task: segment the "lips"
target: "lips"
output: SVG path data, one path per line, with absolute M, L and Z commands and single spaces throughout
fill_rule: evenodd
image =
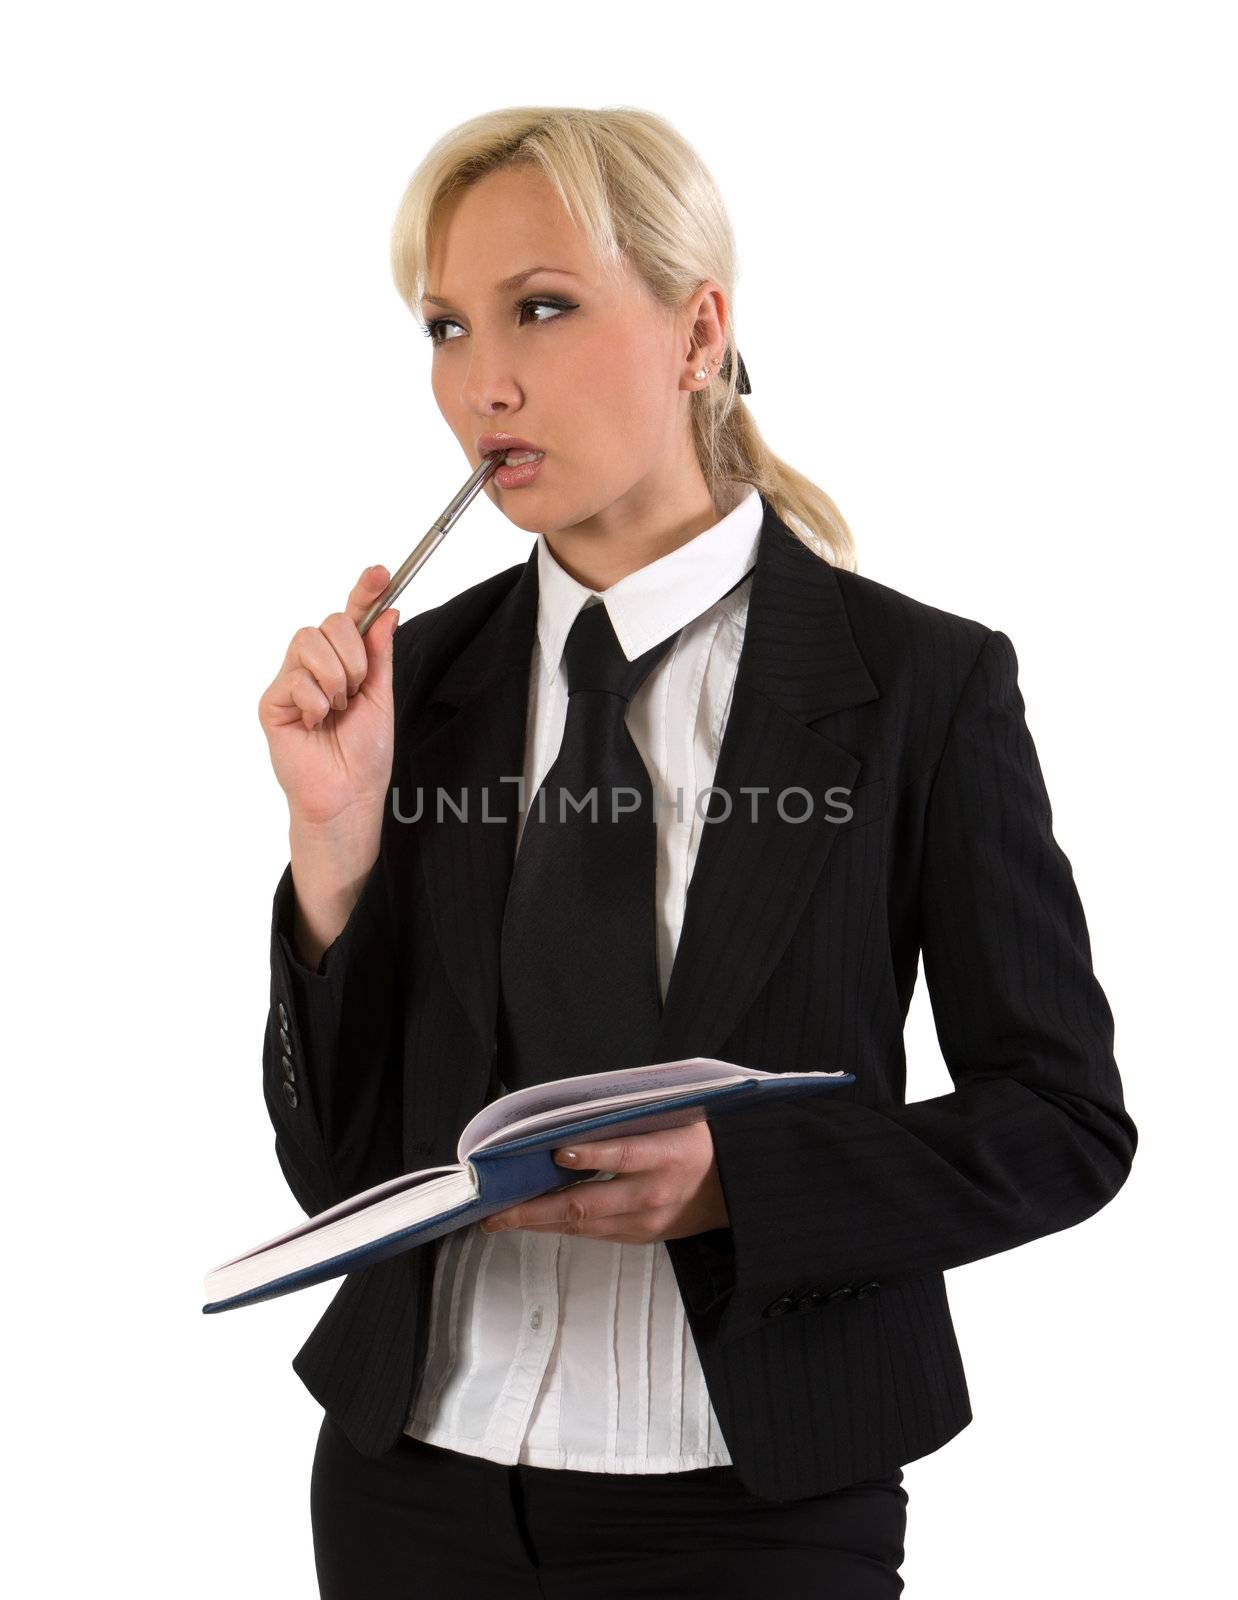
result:
M 495 452 L 514 452 L 533 451 L 544 454 L 543 448 L 533 442 L 510 433 L 485 433 L 477 439 L 477 446 L 479 457 Z

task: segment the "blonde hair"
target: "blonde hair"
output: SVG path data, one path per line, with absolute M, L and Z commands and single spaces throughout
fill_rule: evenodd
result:
M 538 167 L 554 188 L 605 272 L 627 260 L 659 302 L 674 310 L 710 278 L 718 283 L 732 306 L 736 253 L 729 221 L 715 182 L 691 146 L 665 119 L 642 109 L 517 106 L 487 112 L 453 127 L 431 147 L 408 182 L 391 231 L 391 263 L 396 286 L 405 304 L 417 314 L 424 293 L 432 229 L 442 204 L 490 171 L 518 164 Z M 800 541 L 825 561 L 854 570 L 854 542 L 849 528 L 829 495 L 769 450 L 737 388 L 734 318 L 728 315 L 723 379 L 692 393 L 692 433 L 703 476 L 716 505 L 729 508 L 741 485 L 756 487 Z

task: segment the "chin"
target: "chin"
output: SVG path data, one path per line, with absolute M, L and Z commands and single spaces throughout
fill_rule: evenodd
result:
M 496 500 L 496 505 L 506 520 L 514 526 L 528 533 L 538 533 L 544 530 L 545 524 L 544 520 L 534 515 L 532 506 L 514 503 L 520 499 L 518 494 L 513 493 L 509 498 Z

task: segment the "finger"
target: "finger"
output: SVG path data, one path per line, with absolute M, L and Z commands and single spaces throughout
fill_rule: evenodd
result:
M 493 1215 L 480 1222 L 481 1230 L 488 1233 L 520 1228 L 543 1227 L 560 1231 L 568 1221 L 584 1222 L 589 1214 L 583 1206 L 578 1204 L 566 1207 L 561 1203 L 549 1206 L 532 1203 Z
M 307 731 L 312 731 L 324 719 L 331 707 L 330 702 L 312 675 L 305 668 L 297 668 L 291 676 L 288 692 L 291 703 L 297 707 Z
M 549 1234 L 556 1233 L 588 1237 L 615 1242 L 646 1242 L 663 1237 L 676 1220 L 675 1209 L 643 1206 L 633 1210 L 601 1214 L 591 1213 L 580 1221 L 526 1222 L 520 1225 L 521 1231 Z
M 348 677 L 343 662 L 329 639 L 319 628 L 306 627 L 298 630 L 291 641 L 285 663 L 287 670 L 303 669 L 311 674 L 330 704 L 340 711 L 347 708 Z
M 347 612 L 335 612 L 324 619 L 320 629 L 334 649 L 343 667 L 346 679 L 345 690 L 348 699 L 356 694 L 366 679 L 369 663 L 365 641 L 356 623 Z
M 587 1224 L 597 1220 L 630 1215 L 636 1212 L 648 1213 L 652 1209 L 633 1184 L 611 1181 L 603 1185 L 591 1185 L 590 1189 L 605 1188 L 606 1194 L 604 1203 L 596 1193 L 590 1193 L 587 1204 L 577 1189 L 570 1199 L 558 1193 L 545 1201 L 534 1201 L 493 1214 L 480 1223 L 481 1230 L 489 1233 L 514 1228 L 543 1228 L 562 1232 L 570 1222 Z
M 394 662 L 394 636 L 399 626 L 400 616 L 399 611 L 393 607 L 388 607 L 378 616 L 373 625 L 362 637 L 362 644 L 367 656 L 367 672 L 363 688 L 390 689 Z
M 554 1157 L 556 1164 L 579 1170 L 594 1169 L 615 1173 L 645 1170 L 664 1164 L 667 1154 L 664 1140 L 659 1145 L 660 1132 L 640 1137 L 592 1142 L 578 1142 L 555 1150 Z
M 390 583 L 391 575 L 384 565 L 379 564 L 365 569 L 350 593 L 346 605 L 346 612 L 353 623 L 359 625 L 368 609 Z
M 642 1244 L 657 1240 L 664 1237 L 653 1223 L 647 1224 L 643 1214 L 637 1213 L 624 1220 L 623 1226 L 610 1226 L 607 1219 L 571 1231 L 569 1236 L 590 1238 L 605 1242 Z M 569 1233 L 568 1229 L 548 1226 L 538 1226 L 522 1229 L 540 1234 Z

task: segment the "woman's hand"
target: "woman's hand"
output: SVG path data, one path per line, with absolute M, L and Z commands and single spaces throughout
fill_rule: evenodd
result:
M 617 1174 L 608 1181 L 578 1185 L 538 1197 L 487 1218 L 480 1226 L 486 1232 L 512 1228 L 586 1236 L 618 1243 L 643 1243 L 680 1238 L 730 1225 L 707 1119 L 683 1127 L 589 1143 L 579 1142 L 555 1151 L 555 1162 L 568 1168 L 593 1169 Z
M 330 614 L 319 627 L 303 627 L 292 637 L 279 672 L 259 700 L 259 720 L 267 738 L 275 774 L 286 795 L 293 824 L 306 829 L 328 830 L 348 821 L 353 832 L 370 832 L 375 819 L 381 820 L 393 763 L 392 638 L 399 619 L 396 610 L 384 610 L 363 637 L 357 624 L 391 579 L 382 565 L 367 568 L 352 591 L 344 611 Z

